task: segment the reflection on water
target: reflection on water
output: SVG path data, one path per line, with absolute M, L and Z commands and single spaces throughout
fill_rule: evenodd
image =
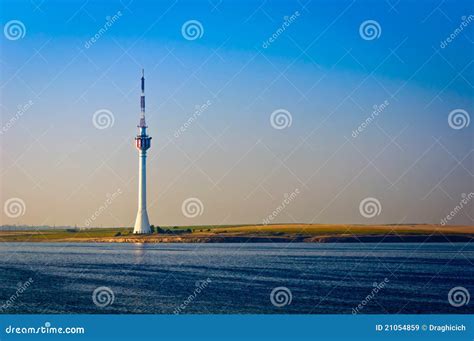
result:
M 471 268 L 474 261 L 474 245 L 461 243 L 455 244 L 279 244 L 94 244 L 0 243 L 0 305 L 16 295 L 14 302 L 0 312 L 7 313 L 174 313 L 317 313 L 432 313 L 473 313 L 473 304 L 460 307 L 450 306 L 447 296 L 451 288 L 461 286 L 474 293 L 474 273 Z M 93 303 L 93 291 L 100 287 L 109 288 L 113 294 L 113 303 L 102 307 Z M 17 296 L 17 283 L 23 283 L 30 278 L 34 279 L 30 286 Z M 374 287 L 384 284 L 373 296 Z M 110 291 L 102 289 L 95 292 L 104 292 L 110 297 Z M 270 297 L 272 290 L 281 296 Z M 354 311 L 365 300 L 366 304 Z
M 141 264 L 143 263 L 143 259 L 145 252 L 145 243 L 134 243 L 134 250 L 135 264 Z

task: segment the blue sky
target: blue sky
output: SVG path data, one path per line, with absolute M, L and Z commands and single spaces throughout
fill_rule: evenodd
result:
M 17 19 L 25 26 L 25 36 L 13 41 L 2 35 L 2 127 L 12 120 L 18 106 L 31 100 L 34 104 L 2 134 L 2 201 L 15 196 L 25 201 L 26 213 L 18 218 L 3 216 L 4 223 L 82 224 L 103 203 L 108 193 L 124 192 L 96 221 L 102 226 L 132 224 L 135 215 L 137 156 L 132 143 L 138 118 L 140 68 L 145 67 L 147 87 L 147 117 L 153 139 L 149 160 L 149 187 L 150 219 L 156 224 L 258 223 L 280 205 L 286 195 L 298 188 L 302 194 L 274 219 L 278 222 L 360 223 L 438 222 L 458 204 L 463 194 L 472 192 L 473 147 L 472 124 L 455 130 L 448 123 L 448 113 L 460 108 L 472 116 L 473 100 L 473 23 L 469 21 L 444 48 L 439 45 L 473 14 L 473 4 L 467 1 L 265 1 L 56 1 L 2 1 L 2 27 Z M 192 219 L 182 215 L 181 203 L 191 196 L 203 201 L 204 213 Z M 369 219 L 359 214 L 359 202 L 368 196 L 379 200 L 382 213 Z M 114 117 L 114 126 L 97 130 L 91 121 L 95 111 L 107 108 Z M 269 121 L 272 112 L 283 109 L 291 114 L 292 124 L 284 129 L 274 129 Z M 190 19 L 200 22 L 202 36 L 192 41 L 184 38 L 181 27 Z M 359 27 L 367 20 L 377 21 L 379 36 L 372 40 L 363 39 Z M 373 106 L 390 103 L 356 138 L 351 135 L 372 114 Z M 212 103 L 177 139 L 174 134 L 207 100 Z M 107 22 L 106 16 L 121 14 L 91 47 L 84 46 Z M 300 13 L 266 49 L 262 46 L 283 24 L 286 16 Z M 472 203 L 452 220 L 458 224 L 472 224 Z

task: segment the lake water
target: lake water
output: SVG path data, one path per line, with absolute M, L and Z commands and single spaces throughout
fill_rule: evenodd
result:
M 463 243 L 401 244 L 311 244 L 307 243 L 285 244 L 122 244 L 0 243 L 0 313 L 215 313 L 219 314 L 242 313 L 294 313 L 313 314 L 342 313 L 351 314 L 357 306 L 360 313 L 474 313 L 474 297 L 468 305 L 454 307 L 448 301 L 448 292 L 454 287 L 463 287 L 474 294 L 474 244 Z M 271 298 L 272 289 L 279 287 L 280 292 Z M 97 290 L 94 304 L 93 291 L 100 287 L 108 287 Z

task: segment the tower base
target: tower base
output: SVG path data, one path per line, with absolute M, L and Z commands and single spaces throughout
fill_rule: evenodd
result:
M 142 211 L 138 211 L 135 224 L 134 227 L 133 233 L 136 234 L 149 234 L 152 232 L 150 226 L 148 217 L 147 212 L 146 210 L 140 210 Z

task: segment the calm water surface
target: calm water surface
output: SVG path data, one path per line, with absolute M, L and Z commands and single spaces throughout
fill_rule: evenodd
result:
M 339 244 L 118 244 L 0 243 L 0 308 L 7 300 L 14 301 L 2 311 L 8 313 L 172 313 L 181 305 L 181 313 L 314 313 L 350 313 L 374 290 L 374 283 L 380 283 L 387 279 L 386 285 L 360 309 L 360 313 L 474 313 L 474 297 L 468 305 L 457 308 L 448 303 L 448 292 L 452 287 L 463 286 L 474 295 L 474 245 L 462 243 L 448 244 Z M 275 287 L 286 287 L 291 291 L 292 303 L 281 307 L 273 306 L 269 295 Z M 95 289 L 104 286 L 110 288 L 114 294 L 113 303 L 101 308 L 92 302 L 92 294 Z M 18 285 L 30 279 L 34 280 L 24 292 L 18 293 Z M 195 292 L 198 287 L 202 288 L 200 293 Z

